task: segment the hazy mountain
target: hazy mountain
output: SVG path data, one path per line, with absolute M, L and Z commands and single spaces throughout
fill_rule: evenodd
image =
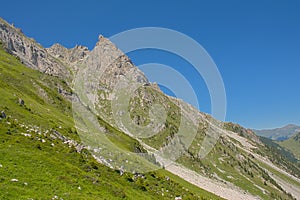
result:
M 0 128 L 0 199 L 163 199 L 174 199 L 180 197 L 187 199 L 291 199 L 300 197 L 300 169 L 298 160 L 278 147 L 273 141 L 261 139 L 251 130 L 237 124 L 220 122 L 209 115 L 201 112 L 181 100 L 165 95 L 156 85 L 149 82 L 144 74 L 110 41 L 102 35 L 92 51 L 81 45 L 68 49 L 58 44 L 46 49 L 33 40 L 28 38 L 18 29 L 1 19 L 0 24 L 0 109 L 1 113 Z M 159 105 L 158 109 L 159 115 L 153 114 L 153 105 Z M 157 170 L 161 165 L 164 169 Z M 122 96 L 117 91 L 123 91 Z
M 300 126 L 295 125 L 291 124 L 285 126 L 284 127 L 272 129 L 257 130 L 253 130 L 257 135 L 269 138 L 271 139 L 280 141 L 285 140 L 291 137 L 296 134 L 296 133 L 300 131 Z

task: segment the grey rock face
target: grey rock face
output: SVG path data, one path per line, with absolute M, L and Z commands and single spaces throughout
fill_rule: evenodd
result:
M 68 49 L 59 44 L 55 44 L 49 48 L 46 49 L 48 53 L 57 58 L 68 64 L 76 63 L 77 62 L 81 60 L 87 56 L 89 52 L 88 48 L 80 45 L 76 45 L 74 48 L 70 49 Z
M 101 74 L 100 84 L 111 90 L 119 80 L 122 77 L 126 76 L 140 83 L 148 84 L 148 80 L 140 70 L 134 66 L 130 59 L 113 44 L 107 39 L 102 36 L 99 36 L 99 40 L 93 50 L 89 51 L 87 47 L 77 45 L 71 49 L 66 48 L 59 44 L 55 44 L 49 48 L 44 48 L 33 40 L 26 37 L 21 30 L 9 24 L 0 18 L 0 40 L 3 42 L 4 46 L 8 52 L 16 56 L 27 66 L 33 69 L 52 75 L 60 77 L 70 83 L 76 74 L 80 76 L 83 71 L 78 69 L 84 68 L 88 68 L 88 73 L 95 74 Z
M 89 70 L 87 71 L 90 73 L 95 73 L 102 77 L 98 77 L 101 85 L 105 85 L 109 90 L 112 90 L 120 80 L 120 79 L 125 77 L 137 82 L 146 84 L 148 81 L 144 74 L 136 67 L 134 65 L 129 58 L 110 41 L 106 38 L 100 35 L 99 40 L 96 45 L 94 49 L 89 53 L 89 55 L 84 62 L 84 66 L 87 66 Z
M 52 56 L 42 47 L 33 40 L 28 38 L 23 34 L 21 30 L 16 28 L 12 25 L 9 24 L 0 18 L 0 39 L 3 43 L 8 52 L 18 57 L 21 61 L 23 63 L 30 68 L 38 70 L 44 73 L 69 79 L 71 75 L 70 76 L 70 72 L 65 65 L 58 60 Z

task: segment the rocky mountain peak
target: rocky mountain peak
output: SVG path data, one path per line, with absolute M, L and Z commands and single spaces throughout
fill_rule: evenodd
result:
M 99 39 L 94 48 L 88 55 L 84 61 L 84 65 L 89 67 L 88 68 L 89 73 L 93 73 L 97 72 L 101 77 L 100 82 L 105 85 L 110 89 L 114 88 L 116 84 L 122 77 L 126 77 L 131 79 L 134 81 L 141 83 L 148 83 L 148 81 L 144 74 L 134 65 L 127 55 L 126 55 L 114 44 L 107 38 L 99 34 Z
M 114 43 L 113 43 L 107 38 L 100 34 L 98 37 L 98 40 L 95 46 L 95 48 L 101 48 L 110 49 L 114 51 L 118 51 L 118 54 L 125 54 L 119 50 Z
M 32 39 L 30 39 L 23 34 L 21 30 L 1 19 L 0 20 L 0 39 L 3 43 L 7 51 L 17 57 L 27 66 L 45 73 L 60 77 L 70 81 L 73 78 L 71 74 L 77 73 L 78 69 L 84 65 L 89 67 L 92 70 L 97 70 L 101 67 L 104 75 L 103 80 L 111 89 L 121 76 L 126 74 L 138 82 L 143 83 L 148 83 L 147 79 L 141 71 L 132 63 L 130 59 L 107 38 L 99 34 L 98 41 L 91 52 L 87 47 L 81 45 L 77 45 L 73 48 L 69 49 L 57 43 L 48 48 L 44 48 Z
M 110 42 L 110 40 L 109 39 L 104 37 L 104 36 L 100 34 L 98 37 L 98 41 L 97 44 L 100 43 L 106 42 Z

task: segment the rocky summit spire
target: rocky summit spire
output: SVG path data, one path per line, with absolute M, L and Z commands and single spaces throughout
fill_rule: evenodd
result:
M 96 46 L 106 45 L 110 45 L 111 47 L 112 48 L 117 49 L 115 45 L 116 44 L 114 44 L 107 38 L 100 34 L 98 37 L 98 42 L 97 40 Z
M 148 83 L 148 81 L 144 74 L 141 72 L 121 50 L 107 38 L 106 39 L 103 35 L 99 35 L 98 40 L 93 50 L 89 53 L 84 62 L 84 65 L 89 67 L 89 71 L 96 71 L 101 74 L 102 77 L 100 81 L 104 84 L 108 86 L 111 90 L 114 86 L 122 76 L 128 76 L 133 77 L 133 80 L 142 83 Z

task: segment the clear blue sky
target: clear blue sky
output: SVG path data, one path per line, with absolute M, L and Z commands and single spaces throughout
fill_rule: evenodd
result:
M 149 26 L 157 26 L 173 29 L 186 34 L 200 43 L 208 52 L 219 68 L 225 84 L 227 95 L 227 121 L 233 121 L 250 128 L 269 128 L 278 127 L 290 123 L 300 124 L 300 93 L 299 89 L 300 71 L 300 1 L 293 0 L 285 1 L 266 0 L 246 1 L 235 0 L 201 1 L 196 0 L 186 1 L 175 1 L 159 0 L 145 1 L 137 0 L 133 1 L 113 0 L 102 1 L 98 0 L 85 1 L 81 0 L 63 1 L 54 0 L 50 1 L 7 1 L 1 2 L 0 16 L 11 23 L 22 28 L 25 34 L 36 39 L 40 43 L 46 47 L 58 42 L 67 47 L 73 47 L 77 44 L 82 44 L 92 49 L 100 33 L 107 37 L 128 29 Z M 138 65 L 150 62 L 157 62 L 183 69 L 183 72 L 193 84 L 200 99 L 200 110 L 210 113 L 210 101 L 207 89 L 201 77 L 194 76 L 187 63 L 174 55 L 153 50 L 130 52 L 133 62 Z

